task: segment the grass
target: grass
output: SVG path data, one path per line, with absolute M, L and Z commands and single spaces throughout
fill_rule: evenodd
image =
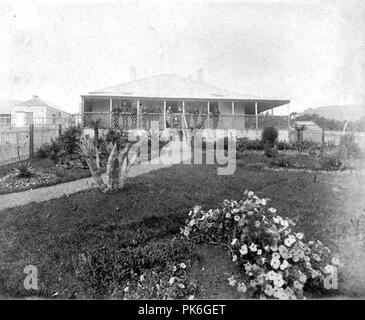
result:
M 53 161 L 47 158 L 45 159 L 34 158 L 34 159 L 29 160 L 32 168 L 38 172 L 48 173 L 52 173 L 56 175 L 58 179 L 48 182 L 50 183 L 41 183 L 37 184 L 36 188 L 62 183 L 71 181 L 87 177 L 90 177 L 90 173 L 88 169 L 74 168 L 65 169 L 61 167 L 57 167 Z M 13 163 L 5 166 L 0 166 L 0 178 L 5 176 L 13 172 L 16 167 L 17 169 L 17 163 Z M 0 194 L 10 193 L 15 191 L 13 189 L 10 189 L 5 191 L 1 190 Z M 35 188 L 34 186 L 29 186 L 16 191 L 22 191 Z
M 189 211 L 194 205 L 199 204 L 206 208 L 215 208 L 224 199 L 240 199 L 245 189 L 253 190 L 257 194 L 271 199 L 271 206 L 276 207 L 281 215 L 290 217 L 297 222 L 297 228 L 306 234 L 308 239 L 320 239 L 333 249 L 348 252 L 348 247 L 343 248 L 344 239 L 353 234 L 351 218 L 365 208 L 363 181 L 360 176 L 332 175 L 319 174 L 315 183 L 313 173 L 262 170 L 246 167 L 238 167 L 234 175 L 228 176 L 218 176 L 216 165 L 177 165 L 130 179 L 124 191 L 112 194 L 101 194 L 96 189 L 41 203 L 32 203 L 25 206 L 3 210 L 0 215 L 0 295 L 9 296 L 25 296 L 34 294 L 49 297 L 57 291 L 62 298 L 76 297 L 88 297 L 87 293 L 76 277 L 75 263 L 81 253 L 91 249 L 104 246 L 110 249 L 136 245 L 136 243 L 169 241 L 184 223 Z M 235 294 L 226 284 L 227 273 L 233 272 L 231 263 L 225 251 L 215 247 L 199 246 L 197 250 L 202 258 L 195 261 L 189 275 L 203 286 L 197 297 L 208 298 L 220 297 L 235 298 Z M 23 269 L 28 263 L 39 267 L 40 292 L 27 292 L 23 287 L 24 274 Z M 365 269 L 357 268 L 345 281 L 344 294 L 355 293 L 362 294 L 365 287 L 356 278 Z

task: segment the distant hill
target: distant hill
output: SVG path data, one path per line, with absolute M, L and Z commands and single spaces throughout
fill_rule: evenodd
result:
M 365 105 L 335 105 L 331 106 L 322 106 L 315 108 L 310 108 L 303 111 L 304 114 L 317 114 L 322 117 L 324 117 L 328 119 L 332 119 L 342 121 L 346 120 L 349 121 L 354 121 L 359 119 L 365 115 Z

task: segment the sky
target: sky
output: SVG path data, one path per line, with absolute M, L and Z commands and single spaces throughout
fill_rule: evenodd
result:
M 239 93 L 292 100 L 289 107 L 278 108 L 277 114 L 295 111 L 326 105 L 351 104 L 365 104 L 365 0 L 324 0 L 210 1 L 206 0 L 188 1 L 90 1 L 0 0 L 0 99 L 14 99 L 25 100 L 36 94 L 70 112 L 78 112 L 81 94 L 125 82 L 130 80 L 130 67 L 136 67 L 137 79 L 162 73 L 172 73 L 195 78 L 199 68 L 203 68 L 205 82 Z

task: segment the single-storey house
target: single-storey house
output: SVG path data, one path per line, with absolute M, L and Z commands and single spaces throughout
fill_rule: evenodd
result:
M 25 126 L 30 124 L 39 125 L 46 125 L 67 124 L 70 120 L 70 114 L 64 111 L 60 108 L 56 106 L 52 103 L 44 100 L 35 95 L 34 94 L 30 100 L 24 101 L 15 104 L 11 113 L 11 121 L 12 125 L 17 126 Z
M 267 126 L 273 126 L 279 129 L 288 130 L 289 120 L 288 116 L 279 116 L 273 115 L 272 109 L 290 103 L 289 99 L 278 99 L 253 96 L 233 92 L 195 80 L 172 74 L 163 74 L 132 81 L 122 84 L 90 92 L 81 96 L 82 100 L 82 120 L 84 128 L 90 128 L 97 122 L 100 128 L 117 128 L 125 130 L 144 129 L 150 129 L 152 121 L 158 121 L 160 131 L 167 128 L 213 130 L 237 129 L 241 131 L 254 130 L 258 131 Z M 264 111 L 271 111 L 271 115 L 264 115 Z

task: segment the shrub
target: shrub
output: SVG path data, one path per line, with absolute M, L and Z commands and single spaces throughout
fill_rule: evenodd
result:
M 272 146 L 274 145 L 278 137 L 278 131 L 273 127 L 265 127 L 263 131 L 262 132 L 262 141 L 266 144 L 268 144 Z
M 55 140 L 59 143 L 59 146 L 60 150 L 64 151 L 66 155 L 72 155 L 76 153 L 78 149 L 78 142 L 79 144 L 81 138 L 82 130 L 80 126 L 72 126 L 68 128 Z
M 54 161 L 58 161 L 59 155 L 60 151 L 61 153 L 61 148 L 59 143 L 58 142 L 58 141 L 53 140 L 49 143 L 47 143 L 40 147 L 38 151 L 38 156 L 40 157 L 44 156 L 47 158 L 49 158 Z
M 262 150 L 264 149 L 264 145 L 263 141 L 257 140 L 250 140 L 246 138 L 239 138 L 241 139 L 237 139 L 237 151 L 252 150 Z
M 182 230 L 182 234 L 194 242 L 207 242 L 219 244 L 228 248 L 232 261 L 236 265 L 239 275 L 228 278 L 229 285 L 236 287 L 239 292 L 245 293 L 249 296 L 255 298 L 295 299 L 304 297 L 304 291 L 317 291 L 321 292 L 325 289 L 334 289 L 336 285 L 338 259 L 331 257 L 331 250 L 318 241 L 306 241 L 303 233 L 293 231 L 296 224 L 289 219 L 281 217 L 274 208 L 268 207 L 268 199 L 258 197 L 252 192 L 245 191 L 246 198 L 240 201 L 224 200 L 220 208 L 204 211 L 198 205 L 189 214 L 189 218 L 186 225 Z
M 275 148 L 274 147 L 275 144 L 278 136 L 278 131 L 273 127 L 265 127 L 262 133 L 262 140 L 264 144 L 264 152 L 267 157 L 273 157 L 277 155 L 277 152 Z
M 328 156 L 324 157 L 321 157 L 320 161 L 319 170 L 330 171 L 335 171 L 344 170 L 347 168 L 342 161 L 336 158 Z
M 33 174 L 33 169 L 29 161 L 21 161 L 17 166 L 14 170 L 18 178 L 28 178 L 32 176 Z
M 42 146 L 38 148 L 37 153 L 37 157 L 41 159 L 44 159 L 48 157 L 47 151 L 45 147 L 46 146 Z
M 359 158 L 361 155 L 361 151 L 358 144 L 355 141 L 355 136 L 352 134 L 345 134 L 340 137 L 339 155 L 340 157 L 345 159 L 352 158 Z

